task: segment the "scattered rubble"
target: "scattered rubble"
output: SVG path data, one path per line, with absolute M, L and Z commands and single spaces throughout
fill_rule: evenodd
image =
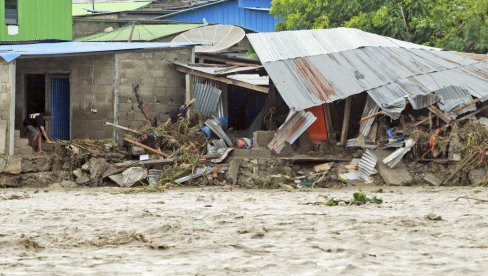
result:
M 254 131 L 252 138 L 243 137 L 228 128 L 228 119 L 209 116 L 190 109 L 193 101 L 188 105 L 184 105 L 171 112 L 172 117 L 165 122 L 158 124 L 148 116 L 148 124 L 140 129 L 132 129 L 107 122 L 106 127 L 112 127 L 123 133 L 122 144 L 116 144 L 111 140 L 76 140 L 68 142 L 56 142 L 51 153 L 44 155 L 23 155 L 0 158 L 0 173 L 6 176 L 1 178 L 0 185 L 4 187 L 19 187 L 25 185 L 45 187 L 58 182 L 60 187 L 69 188 L 80 186 L 108 186 L 129 187 L 145 185 L 157 186 L 178 185 L 204 186 L 208 185 L 223 186 L 232 185 L 244 188 L 280 188 L 288 190 L 344 185 L 383 184 L 395 186 L 420 184 L 437 186 L 446 185 L 488 185 L 487 165 L 488 153 L 488 118 L 483 116 L 484 107 L 473 108 L 466 114 L 445 113 L 433 106 L 417 112 L 407 108 L 394 120 L 374 106 L 359 123 L 358 137 L 348 140 L 345 147 L 322 146 L 318 147 L 302 137 L 280 137 L 277 131 Z M 299 154 L 292 149 L 293 154 L 279 154 L 268 148 L 272 143 L 278 149 L 297 148 L 286 143 L 295 139 L 301 148 L 307 149 L 308 154 Z M 463 104 L 454 110 L 467 107 Z

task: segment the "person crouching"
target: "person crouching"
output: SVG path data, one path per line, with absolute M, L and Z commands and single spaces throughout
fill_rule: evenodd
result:
M 29 139 L 29 144 L 33 149 L 39 153 L 43 152 L 42 149 L 42 142 L 43 138 L 47 143 L 52 143 L 47 134 L 45 130 L 45 122 L 50 120 L 52 116 L 51 112 L 47 111 L 42 112 L 44 113 L 37 113 L 29 114 L 25 119 L 23 123 Z

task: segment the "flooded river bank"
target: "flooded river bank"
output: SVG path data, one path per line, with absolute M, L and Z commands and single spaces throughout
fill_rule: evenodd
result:
M 303 192 L 196 189 L 179 189 L 156 193 L 122 194 L 120 189 L 96 189 L 43 191 L 25 190 L 1 190 L 0 195 L 0 275 L 41 275 L 50 274 L 74 275 L 101 274 L 132 275 L 136 274 L 157 275 L 224 275 L 229 274 L 274 275 L 286 273 L 290 275 L 346 274 L 353 275 L 388 275 L 437 274 L 458 275 L 463 274 L 482 275 L 488 268 L 488 203 L 458 197 L 463 196 L 480 199 L 488 199 L 488 190 L 480 188 L 401 188 L 383 187 L 384 193 L 375 193 L 378 187 L 364 188 L 366 194 L 380 196 L 385 202 L 380 205 L 348 206 L 327 207 L 319 204 L 327 194 L 340 199 L 350 199 L 356 189 L 348 188 Z

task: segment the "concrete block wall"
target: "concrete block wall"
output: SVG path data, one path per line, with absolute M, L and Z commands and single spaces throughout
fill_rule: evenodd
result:
M 18 60 L 17 72 L 16 129 L 20 130 L 23 128 L 22 123 L 26 113 L 25 108 L 25 74 L 46 74 L 51 75 L 66 74 L 70 76 L 71 112 L 71 139 L 92 138 L 112 138 L 113 130 L 104 126 L 105 121 L 113 121 L 113 101 L 115 77 L 114 72 L 114 54 L 99 55 L 30 59 Z M 46 83 L 46 89 L 49 90 L 49 83 Z M 92 109 L 97 110 L 95 114 Z
M 191 48 L 183 48 L 160 51 L 129 53 L 119 54 L 119 73 L 120 79 L 119 114 L 119 124 L 132 128 L 138 128 L 146 123 L 142 114 L 138 108 L 136 99 L 133 89 L 133 84 L 139 84 L 139 92 L 145 104 L 147 111 L 160 122 L 165 121 L 168 117 L 165 113 L 183 104 L 185 99 L 185 79 L 184 74 L 177 72 L 171 62 L 177 60 L 181 62 L 191 62 L 192 51 Z
M 114 53 L 105 55 L 99 55 L 73 58 L 70 64 L 71 70 L 70 84 L 71 88 L 72 124 L 72 139 L 93 138 L 100 139 L 113 137 L 113 129 L 109 128 L 104 125 L 106 121 L 112 122 L 114 117 L 115 57 Z
M 124 27 L 130 24 L 130 22 L 116 22 L 108 20 L 106 21 L 97 21 L 78 19 L 73 19 L 73 37 L 74 39 L 83 37 L 102 32 L 106 29 L 110 27 L 114 29 Z

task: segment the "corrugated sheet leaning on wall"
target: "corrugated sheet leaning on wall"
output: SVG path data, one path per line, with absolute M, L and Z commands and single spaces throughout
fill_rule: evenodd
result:
M 289 118 L 281 127 L 274 136 L 273 140 L 269 143 L 268 147 L 273 150 L 279 153 L 285 148 L 287 142 L 291 144 L 295 142 L 315 121 L 317 118 L 310 112 L 299 111 L 293 114 Z
M 209 84 L 202 83 L 196 82 L 193 89 L 194 91 L 194 95 L 196 99 L 195 109 L 203 113 L 212 114 L 216 113 L 218 106 L 220 102 L 222 91 L 216 87 Z

